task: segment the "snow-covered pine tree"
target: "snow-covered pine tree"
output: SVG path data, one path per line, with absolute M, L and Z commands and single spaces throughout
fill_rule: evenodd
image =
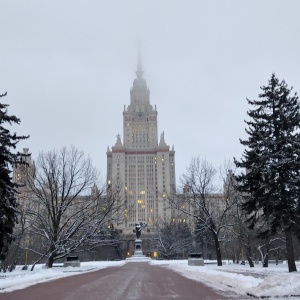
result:
M 236 177 L 239 187 L 245 198 L 243 208 L 247 213 L 250 228 L 257 227 L 265 229 L 261 232 L 263 236 L 270 236 L 278 232 L 284 232 L 286 240 L 286 249 L 289 272 L 297 271 L 294 258 L 293 239 L 293 234 L 299 231 L 297 224 L 297 207 L 299 206 L 300 186 L 300 136 L 299 132 L 300 122 L 299 106 L 297 93 L 291 95 L 292 88 L 289 89 L 284 80 L 280 82 L 273 73 L 268 85 L 261 87 L 262 92 L 259 96 L 259 100 L 246 100 L 254 108 L 247 113 L 251 120 L 245 122 L 248 126 L 247 132 L 249 140 L 239 140 L 246 148 L 243 154 L 243 158 L 239 161 L 235 159 L 236 167 L 245 168 L 246 172 Z
M 4 260 L 9 246 L 13 239 L 13 229 L 17 221 L 17 204 L 15 195 L 17 185 L 12 180 L 11 172 L 12 168 L 11 167 L 16 163 L 21 163 L 22 155 L 18 152 L 12 154 L 11 150 L 16 148 L 17 143 L 21 140 L 28 138 L 28 136 L 17 136 L 16 133 L 12 134 L 10 132 L 4 125 L 20 124 L 20 120 L 15 116 L 11 116 L 7 115 L 7 109 L 8 105 L 0 103 L 0 260 Z M 7 93 L 0 95 L 1 99 Z

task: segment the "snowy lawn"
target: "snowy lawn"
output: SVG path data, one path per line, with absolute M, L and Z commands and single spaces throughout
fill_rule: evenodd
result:
M 150 264 L 169 268 L 188 278 L 202 282 L 218 290 L 227 291 L 233 291 L 243 296 L 250 294 L 259 297 L 265 296 L 270 297 L 293 297 L 292 299 L 300 298 L 300 274 L 296 273 L 288 273 L 288 268 L 286 264 L 279 264 L 278 266 L 271 264 L 269 268 L 264 268 L 260 265 L 255 265 L 255 268 L 251 268 L 247 265 L 227 264 L 219 268 L 216 264 L 207 264 L 203 267 L 189 266 L 187 260 L 152 260 Z M 80 268 L 71 268 L 55 267 L 51 269 L 43 269 L 41 265 L 37 265 L 33 272 L 21 270 L 21 266 L 11 273 L 0 273 L 0 293 L 21 289 L 34 284 L 73 275 L 94 271 L 112 266 L 120 266 L 126 263 L 126 261 L 97 261 L 95 262 L 82 262 Z M 300 271 L 300 262 L 297 267 Z

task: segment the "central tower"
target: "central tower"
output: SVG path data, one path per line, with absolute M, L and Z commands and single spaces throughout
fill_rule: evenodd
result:
M 143 73 L 141 63 L 139 57 L 139 60 L 136 73 L 137 77 L 133 82 L 133 86 L 130 92 L 130 104 L 127 109 L 128 110 L 124 109 L 123 116 L 123 132 L 124 146 L 128 149 L 153 149 L 157 147 L 157 114 L 156 107 L 154 110 L 150 102 L 150 92 L 147 86 L 145 79 L 142 78 Z
M 150 103 L 150 92 L 144 79 L 140 56 L 139 56 L 136 74 L 136 78 L 133 83 L 130 93 L 130 103 L 127 108 L 124 105 L 123 118 L 123 144 L 118 133 L 117 140 L 114 146 L 107 151 L 107 179 L 109 184 L 121 186 L 124 191 L 124 216 L 116 227 L 131 231 L 135 229 L 135 223 L 144 222 L 148 224 L 147 229 L 150 230 L 158 223 L 170 220 L 172 213 L 170 209 L 166 198 L 172 196 L 175 191 L 175 155 L 174 146 L 171 151 L 164 138 L 164 133 L 162 133 L 158 142 L 157 110 Z

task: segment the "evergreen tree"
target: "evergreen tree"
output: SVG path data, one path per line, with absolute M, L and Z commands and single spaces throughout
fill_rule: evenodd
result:
M 27 136 L 17 136 L 16 133 L 11 134 L 9 130 L 3 126 L 7 124 L 11 125 L 20 123 L 20 119 L 15 116 L 11 116 L 7 115 L 7 109 L 8 105 L 0 103 L 0 260 L 4 259 L 7 252 L 9 244 L 13 241 L 13 229 L 17 221 L 17 204 L 15 195 L 16 193 L 17 184 L 12 181 L 11 168 L 15 163 L 21 163 L 22 159 L 22 154 L 18 153 L 12 153 L 11 150 L 16 148 L 17 143 L 21 140 L 29 137 Z M 0 98 L 4 97 L 7 93 L 0 95 Z
M 297 271 L 294 258 L 293 241 L 293 232 L 298 233 L 297 220 L 297 208 L 299 204 L 300 173 L 300 138 L 299 133 L 300 121 L 299 106 L 297 93 L 291 95 L 292 88 L 289 89 L 285 81 L 280 81 L 273 73 L 268 85 L 261 87 L 262 92 L 259 96 L 259 100 L 246 100 L 254 108 L 247 113 L 251 120 L 245 122 L 249 127 L 246 131 L 248 135 L 248 140 L 240 140 L 241 144 L 246 147 L 241 161 L 234 160 L 237 167 L 245 168 L 246 172 L 237 176 L 238 188 L 243 193 L 245 200 L 243 207 L 247 214 L 250 228 L 259 227 L 262 236 L 266 237 L 273 235 L 277 232 L 284 232 L 286 241 L 286 249 L 289 271 Z

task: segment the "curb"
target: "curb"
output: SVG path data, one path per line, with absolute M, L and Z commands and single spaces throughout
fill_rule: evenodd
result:
M 97 270 L 99 268 L 95 267 L 90 267 L 92 268 L 81 270 L 63 270 L 63 273 L 71 273 L 71 272 L 75 273 L 79 273 L 86 272 L 93 270 Z
M 257 299 L 261 299 L 276 298 L 300 298 L 300 295 L 289 295 L 273 296 L 256 296 L 250 293 L 246 293 L 248 294 L 246 295 Z

